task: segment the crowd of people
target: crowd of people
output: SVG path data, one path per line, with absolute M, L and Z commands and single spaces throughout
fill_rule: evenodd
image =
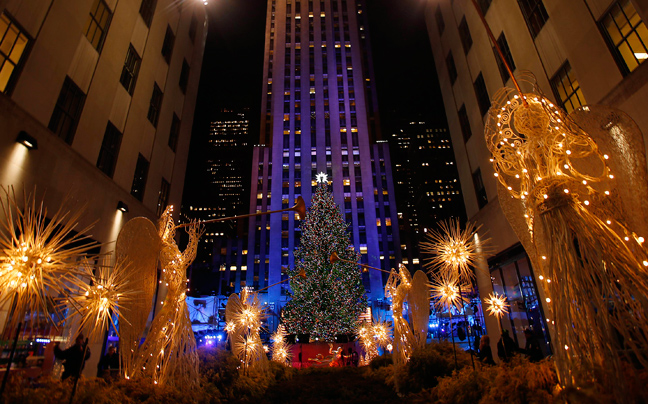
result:
M 499 359 L 504 362 L 508 362 L 514 355 L 521 354 L 525 355 L 531 362 L 536 362 L 542 360 L 544 356 L 541 349 L 540 344 L 538 340 L 531 329 L 525 328 L 524 333 L 526 342 L 524 348 L 519 347 L 518 345 L 511 337 L 508 330 L 504 329 L 502 332 L 501 337 L 497 344 L 497 354 Z M 477 356 L 484 364 L 494 365 L 495 363 L 490 343 L 490 337 L 484 334 L 481 338 Z

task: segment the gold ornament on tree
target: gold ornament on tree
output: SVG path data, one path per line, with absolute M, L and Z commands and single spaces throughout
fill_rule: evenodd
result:
M 633 121 L 622 112 L 609 107 L 585 106 L 570 115 L 544 97 L 532 79 L 533 91 L 522 93 L 504 87 L 495 95 L 486 123 L 485 136 L 492 158 L 502 209 L 529 254 L 547 299 L 551 322 L 555 323 L 554 356 L 559 377 L 563 384 L 580 386 L 589 383 L 596 368 L 598 381 L 611 391 L 623 393 L 621 352 L 630 352 L 644 368 L 648 365 L 648 323 L 644 320 L 648 315 L 648 256 L 642 244 L 647 225 L 644 211 L 636 208 L 645 202 L 647 177 L 643 140 Z

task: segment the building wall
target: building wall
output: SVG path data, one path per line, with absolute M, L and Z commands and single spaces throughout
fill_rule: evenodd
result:
M 644 112 L 648 106 L 648 92 L 645 87 L 648 82 L 648 63 L 641 64 L 630 73 L 615 56 L 614 47 L 607 43 L 603 28 L 599 23 L 617 2 L 609 0 L 593 0 L 575 1 L 545 0 L 541 1 L 546 11 L 546 20 L 534 39 L 534 31 L 528 26 L 520 4 L 527 1 L 513 2 L 493 0 L 484 15 L 496 38 L 504 33 L 514 62 L 516 75 L 525 69 L 533 72 L 542 91 L 551 99 L 561 104 L 552 88 L 551 81 L 568 61 L 574 79 L 580 87 L 585 104 L 605 104 L 621 109 L 635 120 L 644 133 L 648 130 L 648 119 Z M 503 214 L 497 199 L 497 183 L 489 160 L 490 156 L 483 136 L 484 120 L 473 85 L 478 75 L 482 74 L 490 98 L 502 85 L 513 87 L 510 78 L 504 83 L 497 64 L 496 57 L 478 14 L 470 0 L 443 1 L 428 0 L 425 13 L 427 24 L 453 144 L 468 218 L 484 225 L 483 230 L 490 234 L 498 253 L 516 246 L 519 242 Z M 477 197 L 478 188 L 473 181 L 473 174 L 478 168 L 481 172 L 488 202 L 480 208 Z M 464 52 L 459 31 L 460 22 L 465 17 L 473 42 L 468 52 Z M 464 141 L 458 110 L 465 105 L 472 136 Z M 648 17 L 646 2 L 631 0 L 630 4 L 637 10 L 638 16 L 645 22 Z M 457 78 L 453 85 L 446 59 L 451 51 L 456 66 Z M 482 296 L 486 296 L 493 287 L 483 280 L 479 285 Z M 498 335 L 497 324 L 489 325 L 489 332 Z M 440 29 L 438 13 L 442 16 L 444 28 Z M 543 303 L 542 288 L 539 292 Z
M 148 27 L 140 13 L 141 0 L 106 0 L 104 4 L 113 14 L 99 53 L 86 36 L 86 28 L 95 0 L 9 0 L 0 3 L 0 9 L 30 40 L 0 100 L 0 184 L 5 187 L 13 186 L 19 194 L 36 188 L 39 195 L 44 195 L 49 211 L 55 211 L 67 195 L 74 203 L 71 209 L 86 204 L 80 227 L 97 222 L 90 236 L 103 244 L 102 251 L 110 251 L 122 225 L 131 218 L 142 215 L 156 221 L 162 178 L 170 182 L 167 204 L 180 204 L 206 33 L 206 14 L 202 3 L 188 3 L 181 6 L 170 0 L 159 0 Z M 73 140 L 67 142 L 47 129 L 67 76 L 86 95 Z M 96 167 L 109 120 L 122 135 L 112 178 Z M 119 83 L 130 44 L 142 59 L 132 95 Z M 131 194 L 136 164 L 140 153 L 150 162 L 142 203 Z M 164 92 L 156 128 L 147 118 L 154 82 Z M 175 43 L 168 65 L 161 52 L 167 26 L 175 33 Z M 173 113 L 181 119 L 175 152 L 168 146 Z M 22 130 L 38 141 L 38 148 L 30 151 L 15 141 Z M 85 368 L 88 374 L 93 373 L 102 348 L 93 346 L 93 357 Z M 189 68 L 185 93 L 181 91 L 179 83 L 184 59 Z M 129 206 L 127 214 L 115 210 L 120 200 Z M 195 22 L 195 41 L 188 37 L 193 15 Z
M 254 150 L 251 189 L 250 212 L 285 209 L 293 205 L 298 196 L 302 196 L 308 206 L 315 184 L 315 175 L 319 172 L 328 172 L 331 190 L 337 203 L 348 222 L 351 242 L 361 253 L 361 261 L 378 268 L 394 254 L 394 262 L 400 262 L 400 250 L 387 252 L 388 242 L 399 243 L 391 168 L 386 171 L 382 164 L 389 165 L 389 151 L 386 145 L 374 145 L 373 139 L 380 137 L 377 131 L 376 100 L 364 3 L 344 0 L 306 1 L 284 1 L 270 0 L 268 4 L 264 69 L 260 144 Z M 253 218 L 249 223 L 247 285 L 259 289 L 285 278 L 286 269 L 295 263 L 292 252 L 299 244 L 299 223 L 291 213 Z M 383 298 L 384 281 L 379 271 L 371 271 L 362 278 L 373 302 Z M 388 234 L 380 235 L 375 220 L 393 214 L 393 231 L 388 241 Z M 279 286 L 268 290 L 268 303 L 282 306 L 286 298 Z M 374 174 L 381 175 L 381 169 L 386 177 L 384 184 L 374 184 Z

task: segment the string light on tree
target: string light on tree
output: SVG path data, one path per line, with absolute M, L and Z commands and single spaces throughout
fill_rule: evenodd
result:
M 352 333 L 356 331 L 359 314 L 365 310 L 367 304 L 360 272 L 356 268 L 361 255 L 355 252 L 349 240 L 346 223 L 328 188 L 326 173 L 321 173 L 317 175 L 318 185 L 311 202 L 311 206 L 300 226 L 302 231 L 299 248 L 295 252 L 295 266 L 288 270 L 292 297 L 283 310 L 283 317 L 287 332 L 298 334 L 310 334 L 311 338 L 327 341 L 334 340 L 335 335 Z M 342 259 L 332 263 L 329 259 L 334 252 Z

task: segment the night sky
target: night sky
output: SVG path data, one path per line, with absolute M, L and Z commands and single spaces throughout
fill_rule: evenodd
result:
M 202 186 L 200 162 L 205 159 L 201 154 L 210 122 L 221 108 L 250 108 L 250 144 L 257 143 L 259 132 L 266 8 L 267 0 L 210 0 L 208 6 L 209 32 L 207 40 L 198 95 L 185 192 L 185 201 L 193 200 Z M 446 123 L 432 55 L 423 14 L 425 0 L 367 0 L 367 10 L 370 20 L 369 30 L 371 39 L 383 137 L 387 136 L 398 127 L 401 119 L 421 118 L 442 125 Z

